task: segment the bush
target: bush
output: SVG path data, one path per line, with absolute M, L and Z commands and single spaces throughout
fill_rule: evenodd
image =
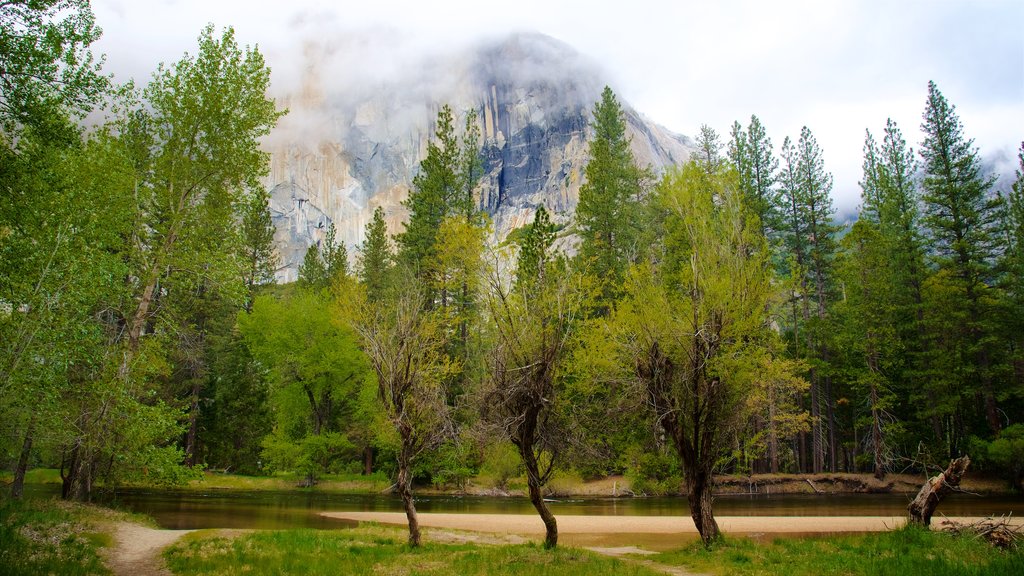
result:
M 521 459 L 515 446 L 506 440 L 489 445 L 485 448 L 483 460 L 480 466 L 480 477 L 488 480 L 493 488 L 507 490 L 509 480 L 523 474 L 523 467 Z
M 677 458 L 660 450 L 644 450 L 640 447 L 635 447 L 628 455 L 630 465 L 627 472 L 634 493 L 646 495 L 663 495 L 679 493 L 682 482 L 682 477 L 678 464 Z

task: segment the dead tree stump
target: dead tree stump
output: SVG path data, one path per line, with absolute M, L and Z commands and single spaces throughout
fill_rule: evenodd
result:
M 945 496 L 957 488 L 970 462 L 969 456 L 965 455 L 952 461 L 947 469 L 943 472 L 925 482 L 914 499 L 908 506 L 911 522 L 924 526 L 929 526 L 933 514 L 937 506 Z

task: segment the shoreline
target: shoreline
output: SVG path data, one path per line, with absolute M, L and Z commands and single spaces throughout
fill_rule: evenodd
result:
M 715 516 L 723 533 L 737 535 L 789 534 L 794 535 L 820 535 L 887 531 L 904 526 L 907 521 L 907 516 Z M 619 535 L 626 534 L 693 535 L 697 533 L 691 517 L 685 516 L 610 516 L 556 515 L 560 535 Z M 544 524 L 537 514 L 418 513 L 420 527 L 448 529 L 526 536 L 543 536 Z M 391 525 L 407 525 L 405 512 L 320 512 L 322 516 L 359 522 L 373 522 Z M 947 520 L 963 523 L 976 522 L 984 517 L 936 517 L 932 525 L 938 529 Z M 1011 518 L 1010 523 L 1024 527 L 1024 518 Z
M 881 482 L 870 474 L 852 473 L 825 473 L 821 474 L 758 474 L 747 476 L 723 475 L 715 476 L 714 496 L 743 495 L 780 495 L 803 494 L 811 495 L 876 494 L 916 494 L 925 481 L 924 475 L 890 474 Z M 190 491 L 222 490 L 255 491 L 318 492 L 332 494 L 388 494 L 392 483 L 382 477 L 349 476 L 342 478 L 328 476 L 312 487 L 297 487 L 298 479 L 284 476 L 244 476 L 206 471 L 201 478 L 171 489 Z M 654 496 L 686 496 L 682 489 L 665 494 L 634 493 L 629 478 L 622 476 L 612 476 L 589 481 L 570 477 L 556 477 L 545 489 L 546 497 L 623 498 Z M 489 497 L 526 497 L 525 480 L 513 477 L 505 486 L 498 486 L 484 478 L 474 478 L 462 487 L 415 486 L 414 491 L 420 495 L 482 496 Z M 986 496 L 1018 496 L 1002 478 L 967 476 L 960 487 L 963 491 Z M 60 486 L 56 470 L 36 469 L 30 472 L 27 484 Z M 120 486 L 124 488 L 158 488 L 145 484 Z

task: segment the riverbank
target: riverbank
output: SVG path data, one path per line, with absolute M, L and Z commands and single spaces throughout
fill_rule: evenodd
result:
M 968 574 L 1002 576 L 1024 574 L 1024 551 L 1000 551 L 975 538 L 913 528 L 886 530 L 901 519 L 858 519 L 869 529 L 886 531 L 849 535 L 835 534 L 837 525 L 850 530 L 849 518 L 719 518 L 727 537 L 709 550 L 698 543 L 687 517 L 559 517 L 560 545 L 554 552 L 540 548 L 540 520 L 535 516 L 508 519 L 489 515 L 456 515 L 421 514 L 425 544 L 416 550 L 407 547 L 404 515 L 379 516 L 357 515 L 358 527 L 336 530 L 158 530 L 145 518 L 93 506 L 41 499 L 22 502 L 0 501 L 0 573 L 13 576 L 45 573 L 59 575 L 166 575 L 199 576 L 231 574 L 294 574 L 310 575 L 347 574 L 584 575 L 679 576 L 745 574 L 798 576 L 824 574 L 864 575 L 920 573 L 935 576 Z M 501 533 L 501 522 L 535 522 L 512 533 Z M 461 516 L 461 524 L 444 524 L 438 519 Z M 787 527 L 791 530 L 785 538 L 770 537 Z M 757 525 L 734 523 L 752 519 Z
M 925 480 L 924 475 L 890 474 L 882 481 L 869 474 L 828 473 L 815 475 L 793 474 L 763 474 L 746 476 L 720 475 L 715 477 L 715 495 L 757 494 L 762 495 L 799 494 L 916 494 Z M 297 486 L 303 480 L 299 475 L 247 476 L 207 471 L 202 477 L 178 488 L 188 490 L 305 491 L 339 494 L 377 494 L 390 492 L 393 483 L 383 474 L 363 475 L 324 475 L 315 486 L 306 488 Z M 546 488 L 546 495 L 554 497 L 624 497 L 637 496 L 628 477 L 616 476 L 587 481 L 568 474 L 557 475 Z M 476 478 L 459 487 L 417 486 L 414 491 L 422 495 L 514 496 L 523 497 L 527 495 L 525 478 L 512 478 L 500 487 L 484 478 Z M 1006 495 L 1015 494 L 1005 480 L 968 474 L 961 485 L 962 491 L 984 495 Z M 28 472 L 27 482 L 33 484 L 60 484 L 60 478 L 56 469 L 35 469 Z M 680 491 L 675 495 L 686 495 Z
M 889 531 L 903 527 L 908 519 L 903 516 L 715 516 L 722 531 L 728 534 L 827 534 Z M 697 534 L 692 519 L 686 516 L 605 516 L 556 515 L 560 534 Z M 420 526 L 429 527 L 530 536 L 544 535 L 544 526 L 538 515 L 430 513 L 419 513 Z M 322 516 L 360 522 L 372 522 L 393 525 L 406 525 L 407 520 L 404 512 L 321 512 Z M 968 517 L 944 517 L 942 519 L 960 523 L 972 523 L 983 519 Z M 1024 519 L 1017 518 L 1010 521 L 1013 525 L 1024 526 Z

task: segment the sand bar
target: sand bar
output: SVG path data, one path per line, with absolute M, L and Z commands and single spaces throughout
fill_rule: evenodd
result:
M 717 517 L 720 528 L 727 533 L 825 533 L 885 531 L 902 526 L 906 521 L 905 517 L 883 516 L 834 517 L 812 516 L 746 516 L 742 517 Z M 689 516 L 613 516 L 557 515 L 559 533 L 570 534 L 680 534 L 697 533 Z M 544 533 L 543 523 L 537 515 L 428 513 L 419 513 L 420 526 L 510 534 L 535 535 Z M 322 515 L 333 518 L 389 524 L 406 525 L 406 515 L 400 512 L 323 512 Z M 948 519 L 960 522 L 973 522 L 981 518 L 952 517 Z M 1013 524 L 1022 525 L 1024 519 L 1014 517 Z M 946 518 L 935 517 L 933 523 L 938 524 Z

